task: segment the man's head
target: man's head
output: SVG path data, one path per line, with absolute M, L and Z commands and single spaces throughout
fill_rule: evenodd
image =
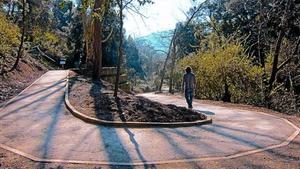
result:
M 191 67 L 187 67 L 185 71 L 187 72 L 185 73 L 191 73 L 192 71 Z

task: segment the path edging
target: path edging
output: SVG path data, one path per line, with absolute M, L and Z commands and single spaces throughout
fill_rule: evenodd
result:
M 68 110 L 76 117 L 87 123 L 107 126 L 120 127 L 139 128 L 146 128 L 153 127 L 151 128 L 160 127 L 170 128 L 183 127 L 187 127 L 203 125 L 212 123 L 212 118 L 207 117 L 207 119 L 205 120 L 200 120 L 192 122 L 176 122 L 170 123 L 150 122 L 123 122 L 119 121 L 113 122 L 115 121 L 110 121 L 102 120 L 88 116 L 82 113 L 75 109 L 75 107 L 70 103 L 69 98 L 69 72 L 68 70 L 66 87 L 65 94 L 65 99 L 64 97 L 65 104 Z

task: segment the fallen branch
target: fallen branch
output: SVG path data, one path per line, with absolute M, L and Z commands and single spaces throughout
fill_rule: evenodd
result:
M 39 47 L 40 46 L 34 46 L 32 49 L 36 48 L 40 53 L 41 55 L 45 57 L 51 61 L 55 63 L 57 63 L 54 59 L 50 57 L 43 52 L 41 50 Z

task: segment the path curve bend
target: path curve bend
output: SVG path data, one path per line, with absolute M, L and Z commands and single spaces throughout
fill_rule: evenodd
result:
M 79 120 L 67 111 L 64 104 L 64 97 L 67 71 L 49 71 L 33 84 L 12 100 L 4 107 L 0 111 L 0 147 L 37 161 L 46 162 L 57 162 L 76 163 L 122 165 L 134 165 L 155 164 L 204 160 L 212 160 L 233 158 L 261 151 L 267 151 L 271 149 L 289 144 L 299 133 L 300 130 L 296 126 L 284 119 L 266 114 L 205 104 L 201 104 L 196 101 L 194 107 L 198 110 L 210 115 L 213 119 L 213 124 L 209 125 L 180 128 L 139 128 L 135 129 L 129 128 L 117 128 L 92 125 Z M 168 104 L 185 105 L 184 99 L 171 96 L 156 95 L 152 92 L 141 96 Z

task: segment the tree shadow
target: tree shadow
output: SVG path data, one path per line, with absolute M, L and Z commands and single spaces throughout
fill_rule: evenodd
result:
M 184 155 L 186 159 L 192 159 L 195 157 L 193 156 L 192 156 L 187 153 L 181 148 L 180 147 L 179 145 L 178 147 L 178 142 L 174 141 L 174 139 L 164 132 L 163 133 L 162 129 L 157 129 L 156 131 L 160 134 L 166 139 L 164 140 L 167 140 L 174 149 L 173 150 L 177 151 L 175 152 L 181 155 Z M 197 163 L 198 162 L 191 161 L 187 163 L 192 168 L 198 169 L 201 168 Z
M 126 119 L 123 113 L 122 106 L 120 98 L 116 97 L 118 98 L 115 98 L 115 100 L 117 104 L 118 111 L 120 119 L 124 122 L 126 122 Z
M 201 128 L 199 128 L 199 129 L 207 131 L 215 134 L 218 135 L 225 137 L 234 141 L 236 141 L 244 144 L 251 147 L 256 148 L 263 148 L 263 147 L 251 141 L 244 138 L 239 137 L 235 135 L 233 135 L 227 132 L 217 130 L 206 126 L 201 126 Z
M 99 133 L 101 138 L 99 139 L 103 140 L 104 148 L 105 146 L 105 151 L 108 157 L 109 162 L 114 163 L 118 162 L 121 163 L 129 163 L 133 162 L 129 154 L 121 141 L 115 128 L 111 127 L 98 126 Z M 103 88 L 102 84 L 103 85 L 101 81 L 97 80 L 93 80 L 92 82 L 91 80 L 92 86 L 90 90 L 90 96 L 92 96 L 95 104 L 100 100 L 97 100 L 102 98 L 98 97 L 102 94 L 101 91 L 102 87 Z M 114 118 L 112 114 L 108 111 L 104 113 L 106 113 L 106 118 L 109 119 L 113 120 Z M 110 168 L 115 169 L 120 168 L 120 166 L 114 165 L 110 165 Z M 122 166 L 122 168 L 131 169 L 133 169 L 133 167 L 124 165 L 126 166 Z M 96 109 L 100 109 L 100 107 L 96 107 L 99 106 L 104 106 L 102 105 L 98 105 L 95 107 L 96 111 L 99 111 Z
M 260 149 L 265 148 L 250 141 L 233 135 L 225 132 L 211 129 L 205 126 L 202 126 L 201 129 L 203 129 L 225 137 L 235 141 L 237 141 L 246 145 L 250 146 L 254 148 Z M 271 155 L 278 156 L 276 157 L 287 159 L 300 160 L 300 157 L 295 157 L 297 156 L 290 155 L 290 153 L 287 153 L 287 155 L 280 152 L 276 149 L 270 149 L 265 151 L 263 151 L 270 154 Z M 293 141 L 289 144 L 294 144 L 299 145 L 299 143 Z M 270 138 L 272 138 L 271 136 Z M 282 141 L 283 143 L 283 140 Z
M 149 165 L 145 163 L 147 163 L 147 162 L 146 158 L 143 155 L 140 149 L 138 142 L 136 141 L 134 137 L 134 133 L 131 132 L 128 128 L 124 128 L 124 129 L 128 135 L 130 139 L 131 143 L 133 143 L 135 147 L 135 149 L 137 153 L 139 158 L 142 162 L 143 163 L 145 164 L 143 165 L 145 169 L 154 169 L 156 168 L 154 164 Z
M 111 127 L 107 127 L 99 126 L 98 128 L 99 130 L 100 138 L 103 142 L 106 154 L 110 163 L 132 163 L 132 160 L 130 155 L 126 148 L 123 144 L 115 128 Z M 126 165 L 122 165 L 122 168 L 127 169 L 133 169 L 133 166 Z M 117 165 L 116 165 L 110 165 L 110 168 L 115 169 L 117 169 L 121 167 Z
M 60 113 L 65 110 L 64 104 L 64 100 L 62 99 L 55 104 L 55 107 L 51 113 L 50 111 L 51 118 L 51 122 L 50 122 L 45 134 L 43 143 L 41 146 L 42 152 L 41 157 L 45 159 L 47 159 L 49 154 L 49 150 L 51 147 L 53 139 L 54 133 L 55 135 L 56 125 L 58 124 Z M 40 164 L 39 162 L 38 168 L 42 168 L 41 169 L 45 168 L 45 163 L 41 162 Z
M 47 99 L 47 97 L 48 97 L 63 89 L 65 87 L 63 86 L 62 86 L 49 93 L 46 95 L 40 98 L 36 99 L 31 102 L 20 107 L 18 107 L 6 113 L 1 115 L 0 118 L 1 119 L 5 118 L 6 117 L 16 113 L 25 108 L 33 104 L 33 103 L 40 102 Z M 18 99 L 19 102 L 22 99 Z M 30 95 L 33 96 L 33 94 Z M 43 91 L 45 91 L 44 89 Z
M 244 133 L 255 135 L 263 137 L 270 138 L 275 140 L 280 141 L 280 138 L 275 137 L 270 135 L 263 134 L 251 131 L 244 130 L 230 127 L 227 127 L 223 125 L 217 124 L 213 124 L 211 125 L 217 128 L 230 130 L 239 132 Z
M 113 163 L 117 162 L 122 163 L 131 163 L 133 162 L 131 157 L 128 151 L 121 141 L 122 140 L 119 136 L 117 130 L 113 127 L 108 127 L 98 126 L 99 131 L 101 139 L 103 142 L 105 147 L 105 151 L 108 157 L 109 161 L 109 162 Z M 102 94 L 101 91 L 103 83 L 99 81 L 92 81 L 92 86 L 90 92 L 90 94 L 94 99 L 95 104 L 99 98 L 99 95 Z M 124 128 L 129 137 L 131 142 L 135 147 L 138 156 L 143 163 L 147 162 L 147 161 L 142 154 L 140 150 L 139 145 L 136 140 L 135 141 L 134 135 L 128 128 Z M 123 114 L 122 105 L 121 101 L 119 98 L 115 98 L 115 103 L 116 101 L 119 116 L 121 120 L 121 121 L 126 122 L 126 119 Z M 110 165 L 110 168 L 115 169 L 121 168 L 127 169 L 131 169 L 135 168 L 133 166 L 125 165 L 120 166 L 116 165 Z M 106 118 L 113 120 L 114 120 L 113 114 L 108 111 L 104 113 L 106 113 Z M 155 167 L 152 165 L 148 165 L 144 164 L 144 169 L 153 168 Z
M 28 94 L 24 94 L 24 93 L 19 96 L 17 96 L 19 97 L 15 99 L 10 102 L 9 101 L 6 105 L 5 103 L 4 105 L 3 109 L 4 108 L 19 101 L 23 100 L 31 96 L 33 96 L 40 93 L 48 90 L 56 86 L 65 82 L 67 80 L 63 79 L 62 79 L 47 87 L 32 93 Z

